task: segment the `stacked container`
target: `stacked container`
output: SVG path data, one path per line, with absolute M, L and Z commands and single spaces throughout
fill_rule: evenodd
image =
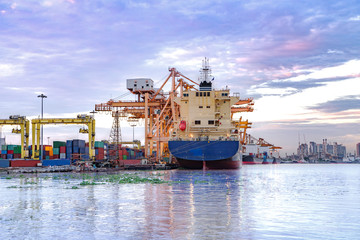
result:
M 118 156 L 121 161 L 123 158 L 123 154 L 121 144 L 115 145 L 117 144 L 108 144 L 107 149 L 107 155 L 108 159 L 114 159 L 118 158 L 115 156 Z
M 14 148 L 14 159 L 18 159 L 21 158 L 21 146 L 19 145 L 15 145 Z
M 94 144 L 95 150 L 95 159 L 98 160 L 104 160 L 104 142 L 96 141 L 95 142 L 95 146 Z
M 7 157 L 5 158 L 10 159 L 14 159 L 14 151 L 15 145 L 8 145 L 7 148 Z
M 43 159 L 48 159 L 46 160 L 53 159 L 53 155 L 54 155 L 53 151 L 53 147 L 50 145 L 44 145 L 43 148 Z
M 7 159 L 7 146 L 6 145 L 2 145 L 1 148 L 1 153 L 0 158 L 3 159 Z
M 65 159 L 66 157 L 66 142 L 60 141 L 54 141 L 53 144 L 53 159 Z
M 72 139 L 72 150 L 71 159 L 74 160 L 82 160 L 84 158 L 85 154 L 85 141 L 83 140 L 78 139 L 74 139 L 73 141 Z
M 71 159 L 72 153 L 72 140 L 67 140 L 66 143 L 66 159 Z

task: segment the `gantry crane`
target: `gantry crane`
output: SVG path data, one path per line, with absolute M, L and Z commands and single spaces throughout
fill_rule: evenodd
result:
M 34 119 L 31 121 L 32 127 L 32 157 L 33 159 L 38 158 L 39 153 L 40 133 L 40 126 L 42 125 L 53 124 L 82 124 L 87 125 L 87 129 L 82 128 L 79 132 L 82 133 L 88 133 L 89 139 L 89 156 L 91 160 L 93 156 L 94 155 L 92 149 L 93 151 L 95 140 L 95 119 L 91 116 L 83 114 L 79 114 L 76 118 L 54 118 Z M 35 142 L 37 146 L 37 151 L 35 151 Z M 35 141 L 36 138 L 36 143 Z
M 21 158 L 24 158 L 25 156 L 25 152 L 24 150 L 28 148 L 29 142 L 29 120 L 27 120 L 25 116 L 15 115 L 13 115 L 8 118 L 10 119 L 0 119 L 0 125 L 16 125 L 20 126 L 20 130 L 16 129 L 13 129 L 12 132 L 14 133 L 21 134 Z M 25 142 L 25 146 L 24 144 Z

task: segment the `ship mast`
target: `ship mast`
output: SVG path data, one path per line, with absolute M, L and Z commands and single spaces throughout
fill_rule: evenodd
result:
M 200 83 L 199 88 L 200 91 L 212 91 L 212 82 L 210 82 L 214 79 L 211 75 L 211 69 L 209 65 L 209 59 L 205 58 L 202 62 L 202 67 L 200 70 L 200 74 L 199 79 Z
M 211 75 L 211 69 L 209 64 L 209 60 L 208 58 L 204 58 L 206 59 L 202 60 L 202 68 L 200 70 L 200 74 L 199 81 L 201 82 L 205 81 L 206 82 L 210 82 L 211 80 L 210 81 Z

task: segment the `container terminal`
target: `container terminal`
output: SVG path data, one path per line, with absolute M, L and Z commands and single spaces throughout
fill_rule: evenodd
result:
M 170 154 L 168 142 L 178 130 L 178 124 L 182 119 L 179 101 L 175 100 L 189 92 L 189 90 L 199 91 L 200 84 L 192 80 L 173 68 L 169 68 L 169 74 L 159 89 L 154 87 L 154 81 L 149 78 L 141 78 L 127 79 L 126 87 L 131 94 L 135 95 L 136 101 L 110 99 L 105 103 L 96 104 L 93 113 L 98 112 L 112 113 L 113 123 L 108 141 L 96 141 L 95 120 L 93 116 L 81 114 L 73 118 L 37 118 L 31 120 L 31 132 L 30 128 L 30 121 L 25 116 L 13 115 L 6 119 L 0 119 L 0 125 L 14 125 L 19 127 L 12 130 L 13 133 L 21 135 L 20 145 L 1 145 L 0 168 L 15 167 L 76 166 L 82 169 L 95 167 L 99 168 L 106 167 L 111 168 L 130 169 L 173 168 L 177 166 L 176 159 Z M 88 140 L 73 139 L 65 141 L 54 141 L 52 146 L 42 144 L 41 130 L 43 126 L 52 124 L 69 124 L 86 126 L 79 129 L 79 133 L 88 134 Z M 140 141 L 122 142 L 120 122 L 124 119 L 133 127 L 137 121 L 143 121 L 145 126 L 144 139 L 144 146 L 141 146 Z M 237 133 L 242 152 L 246 153 L 246 145 L 250 136 L 246 131 L 251 127 L 251 123 L 240 118 L 236 120 L 231 119 L 237 127 Z M 252 99 L 241 100 L 238 93 L 234 93 L 238 98 L 236 105 L 230 106 L 231 118 L 234 113 L 252 112 L 254 103 Z M 33 144 L 29 145 L 30 132 Z M 275 150 L 280 148 L 269 144 Z M 223 97 L 230 99 L 230 94 Z M 167 93 L 164 89 L 170 89 Z

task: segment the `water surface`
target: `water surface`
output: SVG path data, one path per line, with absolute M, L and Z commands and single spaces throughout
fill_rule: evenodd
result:
M 279 164 L 275 165 L 243 166 L 240 170 L 195 171 L 183 170 L 134 172 L 126 172 L 143 177 L 159 178 L 167 182 L 159 184 L 145 183 L 138 184 L 105 182 L 97 185 L 79 185 L 85 177 L 93 180 L 94 175 L 90 176 L 75 174 L 51 174 L 15 176 L 0 175 L 0 239 L 360 239 L 360 164 L 330 164 L 326 165 L 314 164 Z

